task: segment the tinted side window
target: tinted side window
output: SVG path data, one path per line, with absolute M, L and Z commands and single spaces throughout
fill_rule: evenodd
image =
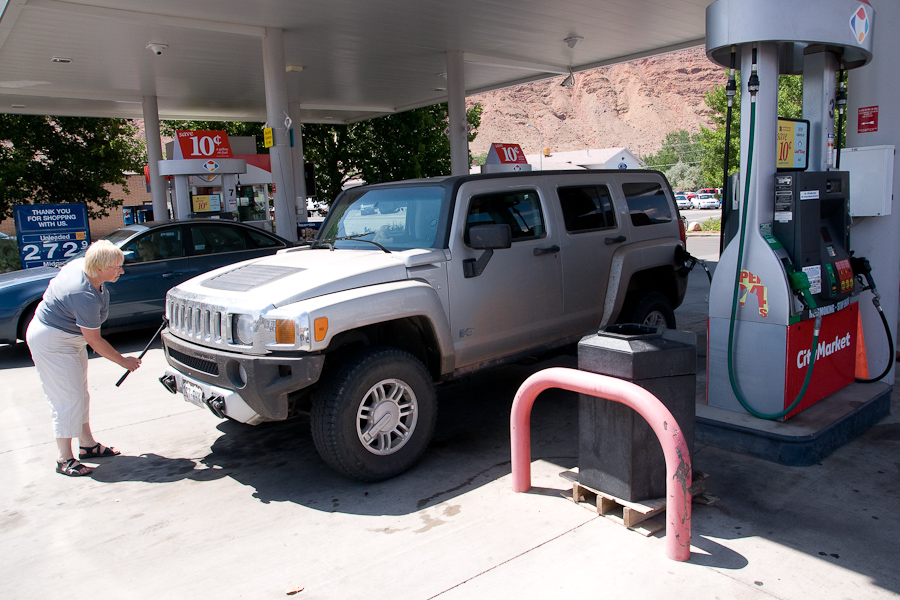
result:
M 607 186 L 601 185 L 599 186 L 590 186 L 559 188 L 558 193 L 563 214 L 566 230 L 571 233 L 616 227 L 615 216 L 611 195 Z
M 673 218 L 669 203 L 661 184 L 654 182 L 639 182 L 637 183 L 627 183 L 622 186 L 632 220 L 633 226 L 641 226 L 672 222 Z
M 214 225 L 199 225 L 191 227 L 191 235 L 194 255 L 213 254 L 241 250 L 246 248 L 245 240 L 238 230 L 224 226 Z
M 257 248 L 268 248 L 281 246 L 282 244 L 279 240 L 270 237 L 260 232 L 249 230 L 245 232 L 247 233 L 251 241 L 251 246 Z
M 146 262 L 157 260 L 178 258 L 182 257 L 182 247 L 180 237 L 180 227 L 159 230 L 158 229 L 144 235 L 126 245 L 121 248 L 131 263 Z
M 523 191 L 494 193 L 473 197 L 468 210 L 465 238 L 467 244 L 469 239 L 468 231 L 472 226 L 490 224 L 506 224 L 510 226 L 512 242 L 543 237 L 545 233 L 544 221 L 537 192 L 533 190 Z

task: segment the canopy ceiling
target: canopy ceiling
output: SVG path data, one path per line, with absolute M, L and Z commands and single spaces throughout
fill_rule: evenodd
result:
M 189 0 L 0 0 L 0 68 L 0 113 L 142 118 L 142 96 L 157 96 L 160 118 L 264 121 L 266 112 L 262 41 L 266 27 L 283 29 L 289 101 L 301 105 L 301 122 L 348 122 L 446 101 L 445 52 L 463 51 L 466 91 L 469 95 L 601 66 L 702 44 L 705 33 L 705 10 L 710 0 Z M 153 43 L 168 45 L 159 56 L 146 47 Z

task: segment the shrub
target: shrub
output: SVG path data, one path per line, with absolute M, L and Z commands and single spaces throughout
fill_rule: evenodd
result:
M 19 270 L 22 269 L 17 241 L 5 239 L 0 241 L 0 273 Z
M 721 217 L 712 217 L 701 223 L 701 227 L 702 231 L 719 232 L 721 229 Z

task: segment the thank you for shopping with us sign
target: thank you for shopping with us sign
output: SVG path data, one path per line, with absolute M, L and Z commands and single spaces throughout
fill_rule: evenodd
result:
M 76 204 L 56 204 L 18 205 L 13 208 L 21 260 L 23 268 L 43 266 L 59 266 L 90 245 L 90 236 L 86 203 Z

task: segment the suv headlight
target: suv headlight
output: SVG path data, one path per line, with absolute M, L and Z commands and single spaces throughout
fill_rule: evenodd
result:
M 308 314 L 304 312 L 293 315 L 278 314 L 274 312 L 258 316 L 247 314 L 231 314 L 231 337 L 230 342 L 236 345 L 249 346 L 260 352 L 264 349 L 279 350 L 310 350 L 311 335 Z
M 234 342 L 241 345 L 252 346 L 253 342 L 253 316 L 244 314 L 235 314 L 232 320 L 232 331 Z

